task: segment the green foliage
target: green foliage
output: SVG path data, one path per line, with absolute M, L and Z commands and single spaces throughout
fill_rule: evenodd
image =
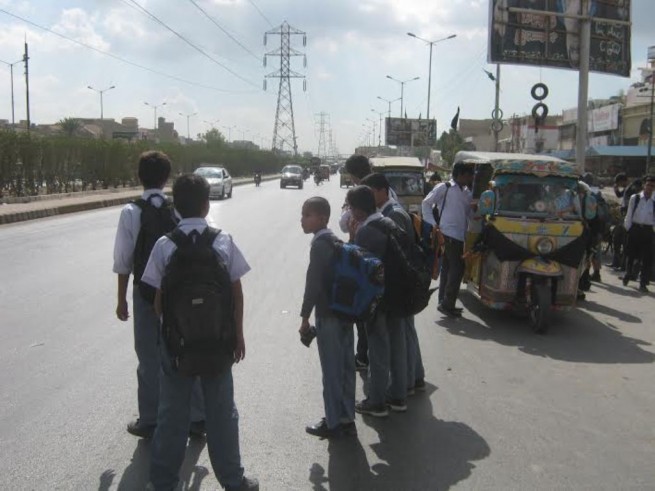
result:
M 74 136 L 76 132 L 80 129 L 82 125 L 80 121 L 74 118 L 65 118 L 57 122 L 66 136 L 70 137 Z
M 77 191 L 83 190 L 138 185 L 137 171 L 138 157 L 143 151 L 155 149 L 165 152 L 173 162 L 173 175 L 191 172 L 201 164 L 213 164 L 225 166 L 234 177 L 253 175 L 256 170 L 265 173 L 277 173 L 290 159 L 269 151 L 230 148 L 218 131 L 210 133 L 204 141 L 191 143 L 187 145 L 165 142 L 158 144 L 144 141 L 100 140 L 62 136 L 41 136 L 24 132 L 0 131 L 0 195 L 20 196 Z
M 437 142 L 437 147 L 441 152 L 441 156 L 442 160 L 452 166 L 456 153 L 464 148 L 465 142 L 459 133 L 451 129 L 449 132 L 443 132 Z

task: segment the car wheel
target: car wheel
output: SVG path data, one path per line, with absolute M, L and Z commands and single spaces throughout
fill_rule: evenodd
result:
M 303 183 L 301 182 L 298 187 L 299 189 L 303 189 Z
M 280 182 L 280 188 L 283 189 L 285 188 L 285 186 L 283 182 Z
M 228 198 L 232 198 L 233 192 L 233 186 L 231 186 L 230 189 L 229 194 L 227 196 Z
M 221 192 L 219 196 L 219 200 L 224 200 L 225 198 L 225 190 L 224 186 L 221 190 Z

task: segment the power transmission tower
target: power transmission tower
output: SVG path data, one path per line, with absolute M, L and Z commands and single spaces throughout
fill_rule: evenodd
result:
M 329 131 L 329 115 L 324 112 L 316 114 L 317 119 L 316 123 L 318 126 L 319 135 L 318 142 L 318 147 L 317 156 L 322 159 L 326 158 L 328 154 L 328 148 L 327 135 Z
M 264 89 L 266 89 L 268 78 L 280 78 L 274 129 L 272 143 L 273 150 L 283 151 L 286 146 L 293 149 L 294 156 L 298 155 L 291 90 L 290 78 L 303 78 L 303 90 L 306 90 L 306 81 L 304 75 L 291 70 L 291 56 L 303 56 L 303 63 L 306 68 L 306 55 L 291 47 L 291 35 L 303 35 L 303 46 L 306 46 L 306 33 L 292 27 L 285 21 L 282 25 L 265 33 L 264 42 L 266 46 L 268 35 L 280 35 L 280 48 L 266 53 L 264 57 L 264 66 L 266 66 L 268 57 L 280 57 L 280 69 L 265 76 Z

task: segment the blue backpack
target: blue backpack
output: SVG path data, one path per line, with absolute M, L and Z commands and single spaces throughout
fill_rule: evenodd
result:
M 337 239 L 331 241 L 334 246 L 334 254 L 331 267 L 328 289 L 329 307 L 338 317 L 351 322 L 368 320 L 372 317 L 384 294 L 384 269 L 382 260 L 378 258 L 359 246 L 351 243 L 345 243 Z

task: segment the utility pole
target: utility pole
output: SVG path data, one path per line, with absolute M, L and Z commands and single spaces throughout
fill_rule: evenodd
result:
M 98 93 L 99 93 L 100 99 L 101 116 L 100 119 L 103 120 L 104 118 L 103 99 L 103 96 L 104 92 L 108 91 L 115 88 L 115 84 L 105 89 L 97 89 L 89 85 L 89 86 L 86 87 L 88 88 Z
M 494 121 L 496 118 L 500 119 L 500 64 L 496 64 L 495 90 L 495 100 Z M 499 151 L 499 132 L 500 130 L 497 123 L 494 129 L 494 141 L 495 139 L 494 151 L 497 152 Z
M 588 132 L 587 108 L 588 100 L 588 89 L 591 35 L 591 18 L 589 14 L 589 0 L 581 0 L 581 17 L 579 21 L 580 28 L 579 32 L 580 48 L 578 102 L 578 117 L 576 141 L 576 162 L 579 172 L 584 172 Z
M 144 102 L 144 104 L 153 108 L 154 112 L 154 124 L 153 129 L 155 137 L 155 140 L 157 140 L 159 136 L 158 134 L 157 113 L 157 109 L 162 106 L 166 106 L 166 102 L 163 102 L 157 105 L 152 104 L 148 102 Z
M 190 127 L 189 123 L 190 117 L 194 116 L 198 114 L 197 112 L 189 114 L 186 114 L 186 115 L 180 112 L 179 115 L 186 117 L 187 127 L 187 139 L 190 140 Z
M 14 88 L 14 78 L 13 69 L 14 65 L 24 62 L 22 58 L 15 62 L 11 63 L 4 61 L 0 60 L 0 62 L 10 67 L 10 77 L 11 97 L 11 101 L 12 123 L 12 128 L 16 129 L 15 128 L 15 111 Z
M 29 66 L 28 45 L 25 40 L 24 47 L 24 55 L 23 59 L 25 66 L 26 95 L 26 112 L 27 128 L 28 134 L 31 130 L 30 111 L 29 88 L 29 69 L 28 64 Z
M 272 146 L 273 150 L 283 150 L 286 143 L 292 149 L 295 157 L 298 153 L 291 90 L 291 78 L 303 78 L 303 90 L 306 90 L 306 81 L 304 75 L 291 70 L 291 56 L 302 56 L 304 60 L 304 66 L 306 66 L 306 55 L 296 50 L 291 47 L 291 35 L 303 35 L 303 46 L 306 46 L 306 33 L 292 27 L 285 21 L 282 25 L 265 33 L 264 45 L 267 45 L 267 35 L 280 35 L 280 48 L 266 53 L 264 57 L 264 65 L 266 67 L 268 56 L 279 58 L 280 69 L 264 77 L 264 89 L 266 89 L 268 78 L 280 78 Z
M 383 116 L 384 112 L 380 112 L 375 110 L 376 109 L 371 109 L 371 111 L 379 115 L 379 122 L 378 141 L 378 147 L 382 146 L 381 145 L 382 125 Z

